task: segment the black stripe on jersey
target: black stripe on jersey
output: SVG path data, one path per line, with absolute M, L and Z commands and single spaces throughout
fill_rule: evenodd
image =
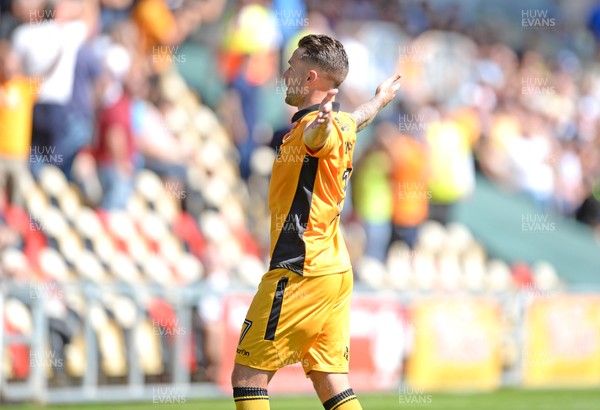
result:
M 285 222 L 281 230 L 271 258 L 270 269 L 282 268 L 290 270 L 302 276 L 305 259 L 306 248 L 303 239 L 303 234 L 307 226 L 312 202 L 312 198 L 318 167 L 319 159 L 306 154 L 300 173 L 298 183 L 289 213 L 284 220 Z
M 270 313 L 267 326 L 265 333 L 264 340 L 274 340 L 277 326 L 281 312 L 283 300 L 285 289 L 289 280 L 289 277 L 282 277 L 278 282 L 276 288 Z

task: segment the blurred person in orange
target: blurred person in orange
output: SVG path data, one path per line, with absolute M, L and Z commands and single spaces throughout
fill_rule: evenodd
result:
M 202 21 L 212 21 L 220 15 L 224 6 L 224 0 L 210 0 L 206 1 L 188 0 L 139 0 L 133 5 L 132 18 L 140 32 L 140 49 L 143 55 L 150 56 L 155 72 L 160 73 L 168 69 L 174 60 L 173 55 L 179 51 L 179 47 L 194 30 L 199 26 Z
M 417 238 L 418 227 L 426 220 L 429 214 L 428 210 L 431 193 L 427 188 L 428 168 L 428 161 L 426 145 L 415 136 L 401 133 L 391 124 L 381 124 L 388 129 L 389 136 L 383 140 L 391 161 L 390 178 L 393 193 L 392 232 L 391 242 L 400 241 L 404 242 L 413 249 Z
M 28 167 L 30 149 L 33 108 L 37 96 L 35 87 L 31 88 L 31 79 L 21 74 L 19 58 L 13 50 L 9 42 L 1 41 L 0 46 L 0 189 L 7 188 L 8 203 L 22 206 L 24 191 L 31 182 L 31 178 Z

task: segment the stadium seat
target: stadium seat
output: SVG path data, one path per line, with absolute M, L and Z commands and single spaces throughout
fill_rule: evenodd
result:
M 401 241 L 396 241 L 390 246 L 386 263 L 387 270 L 389 274 L 389 281 L 392 287 L 397 290 L 408 290 L 412 286 L 413 270 L 412 262 L 414 256 L 407 244 Z
M 482 249 L 477 245 L 472 245 L 464 252 L 462 259 L 462 269 L 464 276 L 464 282 L 465 288 L 471 291 L 478 292 L 483 291 L 485 287 L 486 267 L 485 255 L 478 249 Z
M 275 159 L 276 155 L 275 151 L 271 147 L 263 146 L 256 149 L 252 154 L 250 165 L 252 173 L 264 177 L 269 177 L 271 173 L 272 165 Z
M 144 219 L 146 214 L 149 210 L 146 202 L 142 195 L 134 191 L 130 196 L 127 203 L 127 213 L 138 223 Z
M 460 265 L 456 248 L 450 247 L 444 250 L 440 255 L 438 259 L 439 268 L 438 269 L 438 282 L 441 288 L 446 291 L 456 291 L 462 288 L 464 283 L 464 279 Z
M 104 227 L 98 215 L 93 209 L 86 207 L 82 207 L 76 211 L 76 213 L 72 216 L 76 230 L 81 234 L 83 238 L 93 240 L 100 235 L 104 233 Z
M 171 194 L 161 198 L 155 203 L 157 215 L 161 217 L 166 223 L 170 225 L 181 211 L 178 200 L 176 200 Z
M 24 253 L 17 249 L 13 248 L 7 248 L 3 250 L 1 257 L 1 264 L 7 276 L 11 276 L 16 277 L 20 279 L 26 278 L 31 276 L 31 268 L 28 259 Z
M 487 280 L 486 286 L 487 290 L 495 293 L 502 292 L 506 292 L 512 290 L 512 278 L 510 269 L 506 262 L 496 259 L 491 259 L 487 265 Z
M 159 198 L 166 195 L 164 189 L 163 184 L 159 176 L 153 172 L 148 170 L 143 170 L 138 173 L 136 180 L 135 186 L 136 192 L 140 194 L 142 198 L 148 202 L 152 203 L 156 202 Z
M 98 332 L 98 344 L 101 358 L 100 363 L 100 367 L 103 373 L 109 377 L 126 377 L 128 369 L 125 343 L 123 333 L 115 321 L 108 319 L 105 325 L 100 328 Z
M 39 184 L 42 190 L 50 197 L 57 199 L 61 197 L 69 188 L 68 182 L 63 172 L 55 166 L 47 165 L 42 168 L 39 177 Z
M 428 252 L 435 254 L 441 251 L 447 242 L 447 233 L 443 225 L 436 221 L 428 220 L 420 227 L 417 238 L 417 246 Z
M 126 240 L 131 237 L 138 234 L 136 227 L 132 218 L 129 214 L 123 211 L 115 211 L 106 213 L 106 219 L 107 227 L 109 231 L 116 239 L 121 240 Z
M 142 267 L 145 277 L 150 281 L 152 281 L 164 286 L 169 287 L 173 286 L 175 283 L 171 270 L 162 258 L 154 254 L 149 254 L 145 261 L 143 263 Z
M 387 271 L 385 265 L 376 259 L 366 256 L 359 261 L 356 271 L 361 282 L 374 289 L 383 289 L 385 286 Z
M 73 185 L 69 185 L 65 191 L 58 198 L 58 205 L 62 212 L 66 217 L 70 221 L 74 221 L 75 216 L 78 214 L 82 206 L 79 190 Z
M 414 284 L 417 290 L 424 292 L 429 292 L 437 288 L 438 284 L 437 281 L 438 277 L 435 258 L 429 247 L 418 246 L 414 252 L 413 268 L 414 270 Z
M 72 265 L 74 265 L 78 257 L 84 249 L 84 245 L 82 241 L 80 236 L 73 230 L 69 228 L 58 240 L 58 247 L 60 252 L 64 257 L 66 261 Z
M 92 238 L 92 246 L 93 250 L 97 255 L 103 264 L 109 264 L 117 251 L 115 244 L 113 240 L 108 234 L 104 232 Z
M 62 237 L 70 228 L 68 223 L 64 215 L 58 207 L 50 206 L 42 215 L 37 223 L 39 224 L 38 229 L 42 231 L 47 236 L 51 238 L 58 239 Z
M 195 282 L 203 278 L 204 274 L 204 267 L 199 259 L 188 253 L 183 253 L 174 263 L 175 271 L 181 284 L 186 284 Z M 260 262 L 255 260 L 254 265 L 250 265 L 247 261 L 240 265 L 245 267 L 244 271 L 252 272 L 252 276 L 257 277 L 257 272 L 256 263 L 258 263 L 262 272 L 261 275 L 265 272 L 264 266 Z M 253 283 L 256 283 L 255 278 Z
M 75 258 L 74 263 L 76 271 L 82 279 L 87 279 L 97 283 L 107 283 L 110 279 L 102 265 L 95 254 L 87 249 L 84 249 L 79 252 Z
M 68 375 L 74 378 L 81 378 L 84 376 L 87 365 L 87 360 L 85 340 L 82 334 L 75 334 L 72 338 L 69 344 L 65 345 L 65 369 Z
M 135 284 L 139 284 L 143 283 L 143 278 L 136 265 L 128 255 L 119 251 L 114 253 L 110 263 L 110 269 L 115 279 L 123 281 L 127 283 Z
M 164 373 L 164 367 L 162 359 L 163 356 L 160 335 L 155 328 L 147 318 L 143 318 L 134 328 L 135 345 L 139 364 L 144 375 L 149 376 L 158 376 Z
M 560 279 L 557 273 L 555 268 L 549 262 L 543 261 L 539 261 L 534 264 L 533 269 L 534 282 L 537 289 L 548 292 L 554 291 L 558 290 L 562 288 L 562 284 Z
M 447 234 L 447 241 L 445 245 L 445 249 L 450 249 L 457 254 L 461 254 L 467 250 L 473 242 L 473 237 L 471 233 L 468 228 L 464 225 L 456 222 L 453 222 L 448 224 L 446 228 Z
M 239 276 L 244 282 L 246 284 L 250 286 L 257 287 L 260 280 L 266 271 L 266 267 L 258 257 L 251 255 L 246 254 L 242 256 L 238 263 L 237 270 Z
M 9 296 L 4 303 L 4 315 L 6 323 L 8 326 L 18 331 L 22 335 L 27 336 L 31 336 L 33 329 L 33 320 L 29 308 L 22 302 L 18 299 Z
M 39 267 L 45 278 L 55 280 L 62 283 L 71 281 L 73 278 L 70 271 L 61 254 L 55 249 L 47 247 L 40 252 L 38 260 Z

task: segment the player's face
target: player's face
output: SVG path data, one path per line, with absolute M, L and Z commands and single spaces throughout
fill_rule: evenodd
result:
M 284 84 L 287 86 L 285 102 L 292 106 L 298 107 L 302 104 L 308 92 L 308 83 L 307 85 L 309 68 L 306 63 L 299 58 L 304 52 L 303 48 L 299 48 L 294 51 L 288 63 L 288 68 L 283 74 Z

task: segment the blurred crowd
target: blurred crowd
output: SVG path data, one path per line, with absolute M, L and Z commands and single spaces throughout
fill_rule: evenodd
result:
M 269 242 L 267 198 L 271 164 L 294 111 L 284 105 L 285 89 L 281 75 L 298 40 L 307 33 L 327 33 L 340 39 L 349 53 L 350 73 L 338 96 L 344 111 L 351 111 L 372 96 L 378 83 L 396 71 L 403 75 L 401 95 L 383 111 L 375 124 L 360 134 L 353 176 L 343 216 L 350 252 L 361 278 L 381 286 L 371 273 L 419 262 L 418 254 L 433 268 L 449 258 L 459 272 L 459 256 L 474 255 L 483 271 L 486 259 L 480 245 L 471 241 L 455 252 L 451 249 L 453 206 L 473 193 L 478 172 L 504 188 L 527 195 L 544 212 L 558 212 L 600 230 L 600 2 L 581 1 L 576 8 L 539 0 L 530 7 L 543 13 L 538 17 L 507 12 L 523 8 L 505 1 L 505 13 L 485 5 L 495 2 L 237 0 L 0 0 L 0 158 L 2 275 L 23 281 L 157 283 L 164 287 L 202 282 L 217 296 L 234 283 L 256 284 L 267 265 Z M 208 351 L 218 345 L 219 303 L 209 297 L 198 303 L 198 332 L 206 332 Z M 428 220 L 438 224 L 433 229 L 451 245 L 434 249 L 420 238 L 419 230 Z M 79 304 L 58 297 L 65 306 L 54 325 L 57 347 L 68 338 L 66 307 Z

